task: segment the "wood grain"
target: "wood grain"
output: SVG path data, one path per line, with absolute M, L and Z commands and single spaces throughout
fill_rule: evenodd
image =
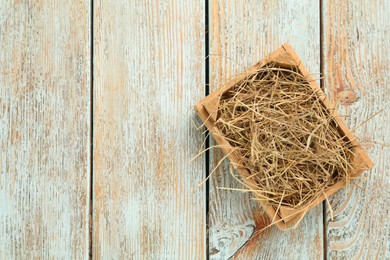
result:
M 222 85 L 228 78 L 254 64 L 285 42 L 289 42 L 294 48 L 311 73 L 319 73 L 320 66 L 319 2 L 309 1 L 221 1 L 210 1 L 210 44 L 211 88 L 214 89 Z M 250 194 L 245 194 L 235 191 L 221 190 L 217 187 L 241 188 L 229 174 L 229 170 L 226 162 L 212 177 L 210 185 L 210 228 L 209 232 L 210 242 L 209 250 L 212 259 L 226 259 L 233 256 L 239 259 L 284 259 L 289 258 L 312 259 L 323 258 L 323 227 L 322 206 L 317 207 L 302 221 L 297 229 L 290 231 L 281 231 L 274 227 L 267 230 L 258 236 L 252 237 L 254 233 L 267 225 L 267 220 L 263 218 L 264 214 L 258 205 L 250 199 Z M 223 156 L 218 150 L 213 150 L 210 169 L 216 166 Z M 318 74 L 313 76 L 320 78 Z
M 375 165 L 373 170 L 364 174 L 366 181 L 358 187 L 352 187 L 346 191 L 341 191 L 330 201 L 334 212 L 334 217 L 332 221 L 329 207 L 327 217 L 327 253 L 329 259 L 390 259 L 390 248 L 389 244 L 390 230 L 389 212 L 390 198 L 389 193 L 390 187 L 389 162 L 390 150 L 390 115 L 388 107 L 390 106 L 390 57 L 389 46 L 390 38 L 388 27 L 390 20 L 390 8 L 389 1 L 360 1 L 325 1 L 323 10 L 324 18 L 324 31 L 325 85 L 334 102 L 338 104 L 340 112 L 346 116 L 347 123 L 353 128 L 359 125 L 372 115 L 384 108 L 384 111 L 357 128 L 355 133 L 370 154 Z M 359 179 L 356 183 L 363 180 Z
M 89 162 L 90 108 L 90 7 L 88 1 L 59 2 L 55 1 L 0 1 L 0 8 L 0 199 L 0 259 L 80 259 L 88 257 Z
M 94 76 L 94 163 L 93 258 L 100 259 L 205 259 L 205 187 L 195 188 L 204 178 L 205 167 L 203 155 L 190 164 L 189 160 L 196 155 L 201 147 L 203 136 L 201 132 L 197 130 L 192 122 L 196 117 L 193 107 L 205 93 L 204 74 L 204 1 L 175 1 L 143 1 L 99 1 L 95 3 L 94 53 L 95 57 Z

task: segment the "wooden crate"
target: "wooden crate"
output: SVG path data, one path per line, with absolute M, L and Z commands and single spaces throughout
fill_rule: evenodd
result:
M 228 157 L 242 178 L 243 182 L 252 189 L 256 189 L 256 183 L 251 179 L 244 178 L 249 176 L 249 172 L 244 168 L 239 166 L 239 158 L 234 152 L 228 141 L 223 137 L 218 128 L 214 123 L 216 121 L 219 101 L 221 95 L 247 76 L 251 74 L 256 70 L 271 62 L 275 63 L 279 66 L 288 68 L 297 67 L 302 74 L 306 77 L 313 90 L 318 93 L 325 107 L 330 110 L 339 126 L 340 130 L 353 145 L 353 154 L 352 163 L 354 170 L 352 177 L 356 177 L 364 171 L 373 167 L 373 163 L 369 157 L 358 142 L 353 133 L 348 128 L 337 112 L 335 110 L 326 96 L 300 60 L 290 45 L 284 43 L 281 47 L 244 72 L 238 75 L 221 87 L 200 101 L 195 107 L 200 117 L 217 143 Z M 277 208 L 264 202 L 260 203 L 268 215 L 280 229 L 286 229 L 298 221 L 310 210 L 335 193 L 340 189 L 346 185 L 344 180 L 327 189 L 323 195 L 314 200 L 303 209 L 298 210 L 286 207 L 280 207 L 276 215 Z

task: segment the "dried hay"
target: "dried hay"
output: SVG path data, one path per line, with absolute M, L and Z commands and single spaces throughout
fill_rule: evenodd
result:
M 325 108 L 322 102 L 320 93 L 316 93 L 310 86 L 306 78 L 294 67 L 287 68 L 281 67 L 276 64 L 270 64 L 258 69 L 223 93 L 219 101 L 216 125 L 224 137 L 231 145 L 240 160 L 239 166 L 245 168 L 249 173 L 248 179 L 253 179 L 257 186 L 255 191 L 256 199 L 279 208 L 283 206 L 296 209 L 302 209 L 324 193 L 330 187 L 343 180 L 349 181 L 354 168 L 351 164 L 352 152 L 352 145 L 339 129 L 332 112 Z

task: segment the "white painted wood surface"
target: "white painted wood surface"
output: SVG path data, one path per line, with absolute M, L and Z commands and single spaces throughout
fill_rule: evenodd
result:
M 204 1 L 95 1 L 94 53 L 94 146 L 93 257 L 97 259 L 204 259 L 206 250 L 205 239 L 205 187 L 195 188 L 202 181 L 205 171 L 204 157 L 200 157 L 192 163 L 188 161 L 196 155 L 201 147 L 203 136 L 195 127 L 192 122 L 196 117 L 193 107 L 205 93 L 204 74 Z
M 388 0 L 324 1 L 321 10 L 318 1 L 209 0 L 210 66 L 210 89 L 216 88 L 231 76 L 256 62 L 284 42 L 291 43 L 312 73 L 320 72 L 320 11 L 323 15 L 323 62 L 325 70 L 325 87 L 352 128 L 383 108 L 383 112 L 354 131 L 375 162 L 375 168 L 368 174 L 362 189 L 355 188 L 346 193 L 342 191 L 331 200 L 335 217 L 332 221 L 328 208 L 324 235 L 322 207 L 318 207 L 307 216 L 297 229 L 285 233 L 273 227 L 253 239 L 252 234 L 268 224 L 258 205 L 250 200 L 250 194 L 216 189 L 219 187 L 239 187 L 229 174 L 226 161 L 211 179 L 209 224 L 206 228 L 206 187 L 195 188 L 203 180 L 205 172 L 205 155 L 188 164 L 189 160 L 198 153 L 204 137 L 191 121 L 199 122 L 192 108 L 205 94 L 205 10 L 204 1 L 94 1 L 94 54 L 90 53 L 91 13 L 90 1 L 4 1 L 0 4 L 0 259 L 29 259 L 34 258 L 86 259 L 91 253 L 93 259 L 205 259 L 208 247 L 211 259 L 226 259 L 232 256 L 238 259 L 322 259 L 325 251 L 328 259 L 390 258 L 389 188 L 390 184 L 389 169 L 390 128 L 389 101 L 390 78 L 389 37 L 390 8 Z M 89 218 L 91 108 L 91 55 L 94 55 L 93 122 L 93 218 Z M 222 157 L 221 152 L 212 152 L 210 168 L 214 167 Z M 88 246 L 91 238 L 92 252 Z M 92 234 L 89 238 L 89 224 Z
M 222 85 L 225 80 L 255 63 L 285 42 L 289 42 L 294 48 L 311 73 L 320 73 L 320 10 L 318 1 L 221 1 L 210 1 L 210 64 L 211 88 L 215 89 Z M 273 227 L 256 237 L 252 237 L 253 233 L 263 228 L 266 224 L 259 205 L 250 199 L 250 194 L 246 194 L 236 191 L 219 190 L 218 187 L 241 188 L 229 173 L 226 162 L 211 179 L 210 190 L 210 224 L 209 235 L 210 243 L 209 247 L 211 259 L 226 259 L 233 256 L 238 259 L 319 259 L 323 257 L 323 223 L 322 206 L 318 207 L 308 214 L 297 229 L 286 232 Z M 223 156 L 221 152 L 213 150 L 210 169 L 213 169 Z
M 366 181 L 359 186 L 363 188 L 354 187 L 347 192 L 341 191 L 332 201 L 335 216 L 332 221 L 328 208 L 327 221 L 327 234 L 328 238 L 327 249 L 329 259 L 390 259 L 390 198 L 389 194 L 390 186 L 390 134 L 390 100 L 390 53 L 389 48 L 390 36 L 389 32 L 390 14 L 390 6 L 389 1 L 354 1 L 325 1 L 323 10 L 324 22 L 325 85 L 335 102 L 339 103 L 339 109 L 343 115 L 347 115 L 346 121 L 352 129 L 363 122 L 372 115 L 384 108 L 384 111 L 364 124 L 355 131 L 357 136 L 370 154 L 375 165 L 373 170 L 364 174 Z
M 0 259 L 82 259 L 88 257 L 89 162 L 90 100 L 90 7 L 88 1 L 0 1 L 0 189 Z

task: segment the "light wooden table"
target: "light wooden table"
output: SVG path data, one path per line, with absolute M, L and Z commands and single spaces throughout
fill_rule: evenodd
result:
M 86 259 L 226 259 L 233 256 L 239 259 L 390 259 L 390 195 L 390 136 L 390 30 L 390 0 L 316 1 L 312 0 L 280 1 L 233 0 L 103 1 L 1 0 L 0 8 L 0 259 L 37 259 L 41 258 Z M 366 182 L 338 193 L 331 201 L 335 216 L 332 221 L 328 206 L 318 207 L 307 216 L 297 229 L 285 232 L 272 228 L 257 236 L 252 236 L 265 222 L 261 211 L 248 194 L 217 189 L 220 187 L 240 187 L 227 172 L 227 162 L 220 167 L 206 186 L 196 187 L 223 156 L 220 151 L 212 151 L 188 163 L 200 150 L 205 135 L 193 125 L 200 123 L 192 109 L 198 100 L 236 73 L 251 65 L 284 42 L 290 42 L 311 72 L 325 75 L 322 84 L 350 127 L 354 128 L 383 107 L 383 112 L 354 130 L 375 163 L 374 169 L 365 174 Z

